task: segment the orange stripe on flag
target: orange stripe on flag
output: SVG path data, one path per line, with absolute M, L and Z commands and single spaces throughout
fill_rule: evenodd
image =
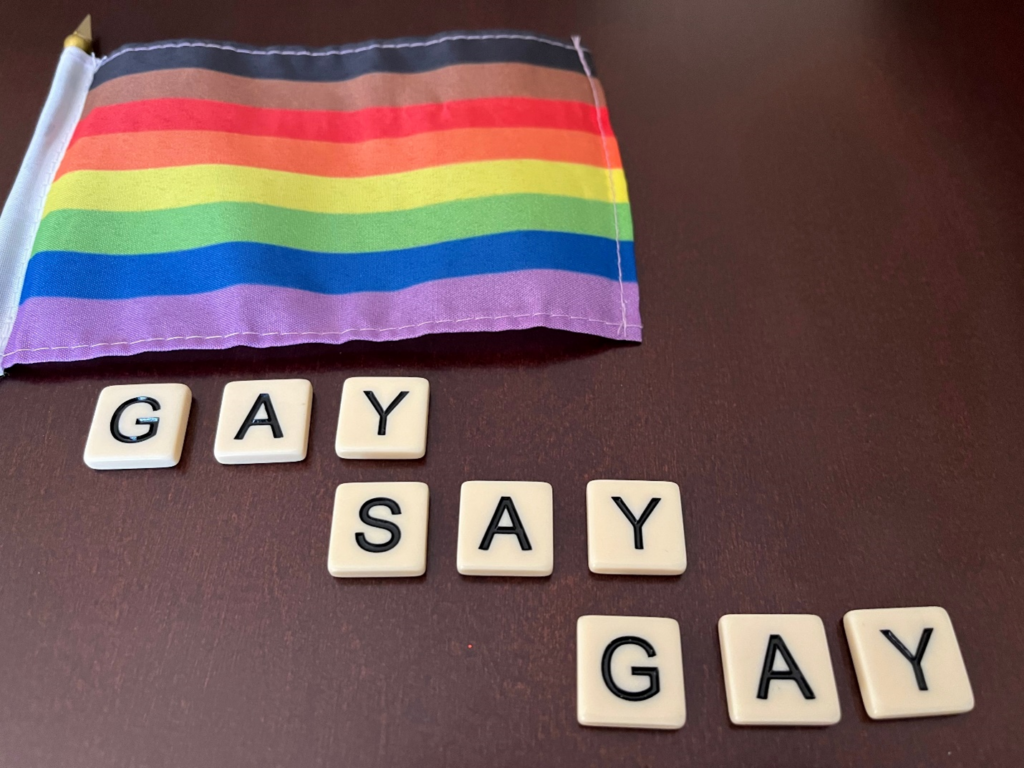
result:
M 510 129 L 472 128 L 419 134 L 402 138 L 379 139 L 355 144 L 348 144 L 204 131 L 163 131 L 122 133 L 83 137 L 68 150 L 55 178 L 74 171 L 87 170 L 116 171 L 215 164 L 244 166 L 327 177 L 366 177 L 458 163 L 512 159 L 536 159 L 605 167 L 606 159 L 600 137 L 590 133 L 553 129 L 516 128 Z M 611 163 L 616 170 L 622 166 L 615 137 L 606 136 Z

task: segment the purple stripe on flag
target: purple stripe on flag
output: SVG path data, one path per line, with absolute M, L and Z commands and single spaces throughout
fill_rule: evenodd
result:
M 20 307 L 2 366 L 24 363 L 83 360 L 108 355 L 129 355 L 147 351 L 185 349 L 221 349 L 235 346 L 268 347 L 314 342 L 339 343 L 351 340 L 394 340 L 455 331 L 494 331 L 546 327 L 632 341 L 641 341 L 637 283 L 620 283 L 603 277 L 556 270 L 530 270 L 432 281 L 398 291 L 327 295 L 293 289 L 254 285 L 240 285 L 202 294 L 110 300 L 31 298 Z M 623 303 L 627 324 L 623 327 Z

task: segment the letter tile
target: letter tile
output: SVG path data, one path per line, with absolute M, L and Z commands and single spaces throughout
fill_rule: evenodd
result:
M 424 575 L 426 568 L 429 493 L 427 484 L 418 482 L 389 482 L 385 483 L 348 483 L 339 485 L 336 491 L 328 558 L 328 571 L 334 577 L 414 577 Z
M 540 577 L 551 575 L 553 568 L 553 501 L 551 484 L 541 482 L 511 482 L 469 481 L 462 484 L 460 508 L 457 556 L 457 570 L 463 575 Z
M 222 464 L 244 464 L 297 462 L 306 458 L 312 400 L 312 385 L 307 379 L 240 381 L 230 382 L 224 387 L 214 449 L 215 459 Z
M 867 715 L 874 719 L 911 718 L 965 713 L 974 708 L 974 696 L 955 633 L 948 613 L 941 606 L 852 610 L 844 616 L 844 625 Z
M 596 574 L 680 575 L 685 571 L 687 563 L 680 492 L 677 483 L 661 481 L 595 480 L 587 484 L 587 528 L 589 569 Z
M 353 377 L 346 380 L 343 386 L 335 451 L 339 457 L 347 459 L 417 459 L 425 456 L 429 398 L 429 383 L 425 378 L 407 377 Z
M 819 616 L 798 614 L 741 614 L 722 616 L 718 625 L 728 706 L 731 721 L 737 725 L 806 726 L 826 726 L 840 722 L 841 710 L 824 626 Z
M 192 398 L 191 390 L 183 384 L 167 384 L 117 385 L 103 388 L 98 399 L 83 456 L 86 465 L 97 470 L 154 468 L 174 467 L 180 460 Z
M 577 626 L 577 719 L 584 726 L 666 729 L 680 729 L 686 721 L 686 710 L 679 622 L 668 618 L 589 615 L 578 618 Z

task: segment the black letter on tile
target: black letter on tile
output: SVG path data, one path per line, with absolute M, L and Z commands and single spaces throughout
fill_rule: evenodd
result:
M 612 499 L 633 527 L 634 543 L 635 549 L 644 549 L 642 528 L 659 503 L 661 499 L 656 497 L 651 499 L 644 510 L 639 519 L 635 519 L 630 509 L 620 497 L 612 497 Z
M 772 633 L 769 638 L 757 696 L 758 699 L 768 699 L 770 683 L 774 680 L 791 680 L 795 682 L 805 699 L 811 700 L 816 698 L 795 660 L 781 636 Z M 788 667 L 783 671 L 773 671 L 776 654 L 780 654 Z
M 603 680 L 610 691 L 616 696 L 628 701 L 643 701 L 651 698 L 658 694 L 660 689 L 659 671 L 657 667 L 631 667 L 630 672 L 636 676 L 648 677 L 649 682 L 648 688 L 638 691 L 628 691 L 621 688 L 616 684 L 613 678 L 611 668 L 613 654 L 620 647 L 624 645 L 636 645 L 643 649 L 649 658 L 654 657 L 656 653 L 652 645 L 642 638 L 631 636 L 622 636 L 612 641 L 606 648 L 602 656 L 601 668 Z
M 378 432 L 378 436 L 382 436 L 386 435 L 387 419 L 390 414 L 402 401 L 410 393 L 407 391 L 401 391 L 393 401 L 384 409 L 372 391 L 367 390 L 363 393 L 369 400 L 379 417 Z
M 140 403 L 148 404 L 154 411 L 159 411 L 162 407 L 157 400 L 146 396 L 140 396 L 126 401 L 116 408 L 110 423 L 111 434 L 117 441 L 125 443 L 136 443 L 144 441 L 156 436 L 159 423 L 159 417 L 146 417 L 136 419 L 136 425 L 149 425 L 148 430 L 139 436 L 126 435 L 122 433 L 119 427 L 120 418 L 125 410 L 132 405 Z
M 400 506 L 392 499 L 377 497 L 366 501 L 359 510 L 359 519 L 365 524 L 371 527 L 386 530 L 391 534 L 391 539 L 381 544 L 375 544 L 368 541 L 362 532 L 356 532 L 355 537 L 357 545 L 363 550 L 374 553 L 382 553 L 393 549 L 399 542 L 401 538 L 400 528 L 394 523 L 386 520 L 381 520 L 371 517 L 369 513 L 375 507 L 380 506 L 388 508 L 392 515 L 401 515 Z
M 891 630 L 881 630 L 881 632 L 911 664 L 914 672 L 918 688 L 922 691 L 927 691 L 928 687 L 921 664 L 934 628 L 925 628 L 918 643 L 916 654 L 912 654 L 909 650 L 895 635 Z
M 234 438 L 236 440 L 243 440 L 251 426 L 271 426 L 273 438 L 283 438 L 283 433 L 269 394 L 261 393 L 257 398 Z M 265 408 L 267 418 L 256 418 L 261 407 Z
M 482 550 L 489 550 L 495 534 L 515 534 L 522 550 L 527 551 L 533 549 L 511 497 L 501 497 L 479 547 Z M 500 525 L 503 515 L 507 511 L 509 515 L 511 525 L 503 527 Z

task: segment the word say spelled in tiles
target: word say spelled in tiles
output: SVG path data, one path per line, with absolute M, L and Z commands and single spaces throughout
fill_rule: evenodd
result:
M 414 577 L 424 575 L 426 568 L 429 492 L 427 484 L 416 482 L 392 482 L 388 483 L 350 483 L 339 485 L 336 491 L 328 556 L 328 571 L 334 577 Z
M 176 466 L 180 460 L 192 398 L 191 390 L 183 384 L 162 384 L 134 385 L 108 386 L 101 391 L 94 414 L 83 457 L 86 465 L 96 470 L 159 468 Z
M 665 729 L 679 729 L 685 724 L 686 710 L 679 622 L 669 618 L 608 616 L 581 616 L 577 623 L 577 715 L 579 723 L 586 726 Z
M 602 574 L 677 575 L 685 571 L 687 563 L 683 525 L 681 497 L 678 485 L 672 482 L 613 480 L 594 480 L 587 484 L 587 526 L 589 567 L 592 572 Z
M 511 482 L 469 481 L 462 484 L 459 520 L 457 554 L 457 570 L 463 575 L 540 577 L 551 575 L 553 568 L 553 498 L 551 485 L 543 482 Z
M 307 379 L 286 380 L 246 381 L 229 382 L 224 388 L 215 442 L 214 452 L 216 460 L 223 464 L 241 464 L 297 462 L 306 458 L 312 400 L 312 385 Z
M 339 457 L 349 459 L 417 459 L 425 456 L 429 398 L 429 383 L 425 378 L 405 377 L 354 377 L 346 380 L 343 387 L 335 451 Z
M 827 726 L 839 722 L 841 715 L 835 679 L 823 623 L 818 616 L 785 614 L 743 614 L 722 616 L 718 624 L 729 714 L 732 722 L 737 725 L 794 726 Z
M 844 615 L 844 624 L 865 708 L 872 719 L 907 718 L 955 714 L 971 711 L 974 706 L 974 696 L 961 653 L 948 613 L 941 606 L 853 610 Z

